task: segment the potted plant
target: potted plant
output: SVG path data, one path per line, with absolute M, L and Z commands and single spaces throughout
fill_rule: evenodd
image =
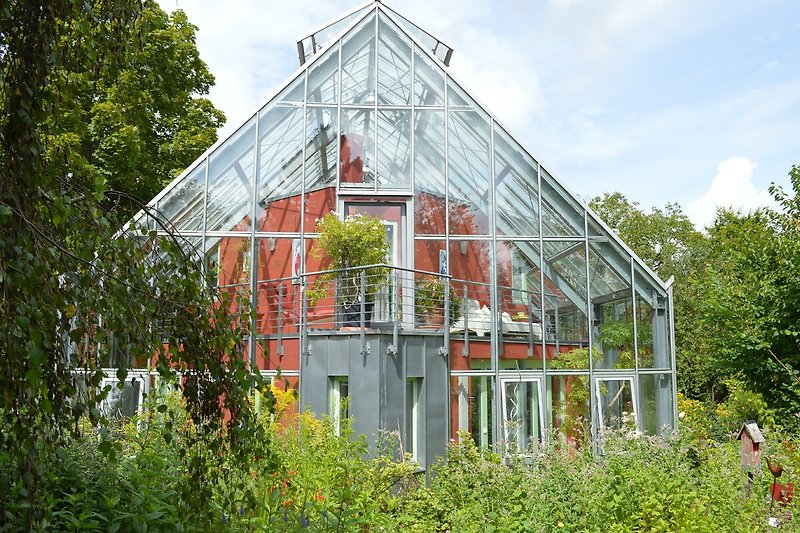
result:
M 415 313 L 422 320 L 426 326 L 436 328 L 442 328 L 444 324 L 445 284 L 440 278 L 433 276 L 417 283 L 415 291 Z M 454 322 L 460 317 L 462 299 L 457 296 L 455 291 L 452 286 L 449 289 L 450 324 Z
M 389 248 L 386 239 L 386 231 L 380 219 L 368 215 L 354 214 L 341 220 L 332 212 L 316 222 L 319 235 L 314 252 L 315 258 L 323 261 L 324 268 L 332 271 L 318 277 L 309 295 L 312 305 L 316 305 L 317 301 L 327 293 L 334 284 L 337 288 L 337 304 L 341 304 L 344 316 L 345 325 L 352 326 L 360 324 L 362 270 L 368 283 L 364 289 L 365 325 L 369 325 L 375 294 L 386 281 L 390 270 L 385 264 Z

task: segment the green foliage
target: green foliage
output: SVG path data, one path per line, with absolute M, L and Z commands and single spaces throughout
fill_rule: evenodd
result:
M 418 317 L 423 317 L 438 309 L 443 316 L 444 311 L 445 299 L 445 284 L 439 277 L 431 276 L 417 283 L 415 290 L 415 312 Z M 462 299 L 457 294 L 453 287 L 449 285 L 449 296 L 450 318 L 451 323 L 457 321 L 461 315 Z
M 411 531 L 689 531 L 706 532 L 760 530 L 766 516 L 766 502 L 760 497 L 746 498 L 742 491 L 742 478 L 737 443 L 698 449 L 691 447 L 687 441 L 640 437 L 615 431 L 604 438 L 604 455 L 560 451 L 552 447 L 545 448 L 539 456 L 506 467 L 493 455 L 482 455 L 466 435 L 449 447 L 447 456 L 437 464 L 429 485 L 403 494 L 387 528 Z M 766 494 L 766 481 L 759 476 L 755 494 Z
M 332 273 L 319 276 L 309 297 L 313 304 L 326 295 L 328 286 L 336 279 L 341 283 L 341 295 L 345 302 L 350 303 L 358 301 L 360 290 L 360 274 L 364 271 L 369 288 L 365 288 L 367 299 L 372 299 L 378 287 L 386 281 L 390 269 L 384 266 L 373 266 L 363 269 L 359 268 L 371 265 L 381 265 L 386 263 L 389 247 L 386 241 L 386 231 L 382 221 L 375 217 L 359 214 L 351 215 L 340 221 L 335 213 L 329 213 L 317 222 L 316 230 L 319 234 L 315 250 L 316 258 L 323 260 L 324 268 L 332 270 L 345 270 L 345 273 Z
M 178 371 L 195 432 L 186 437 L 206 446 L 187 446 L 190 494 L 198 503 L 209 491 L 214 454 L 202 450 L 230 450 L 232 463 L 247 459 L 249 442 L 262 438 L 244 398 L 248 389 L 262 379 L 243 359 L 245 337 L 252 319 L 245 295 L 218 294 L 203 283 L 193 246 L 160 226 L 161 235 L 134 227 L 120 233 L 118 221 L 129 217 L 130 205 L 114 211 L 121 197 L 150 194 L 182 166 L 211 141 L 220 118 L 210 105 L 194 100 L 192 93 L 207 91 L 211 78 L 197 57 L 192 28 L 181 13 L 170 19 L 152 2 L 90 2 L 58 0 L 44 4 L 13 0 L 0 8 L 0 106 L 0 315 L 0 448 L 21 499 L 0 499 L 0 517 L 17 529 L 45 529 L 50 517 L 45 479 L 53 464 L 48 455 L 76 438 L 78 421 L 85 417 L 98 429 L 97 449 L 109 462 L 121 459 L 124 445 L 98 407 L 111 388 L 99 388 L 107 367 L 117 367 L 117 377 L 124 381 L 129 367 L 153 365 L 163 380 L 175 382 Z M 189 142 L 183 154 L 169 146 L 181 127 L 196 139 L 196 147 Z M 120 192 L 108 191 L 109 184 L 129 187 Z M 172 426 L 164 430 L 174 438 Z

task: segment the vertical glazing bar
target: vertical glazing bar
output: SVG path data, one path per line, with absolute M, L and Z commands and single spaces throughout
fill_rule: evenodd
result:
M 343 51 L 340 38 L 336 46 L 338 53 L 338 65 L 336 89 L 336 105 L 337 121 L 336 125 L 337 131 L 335 132 L 336 136 L 336 182 L 335 187 L 338 199 L 340 190 L 341 174 L 341 149 L 342 141 L 341 137 L 342 133 L 350 133 L 342 130 L 341 92 L 342 92 L 341 86 L 342 82 L 341 76 L 342 70 L 342 57 Z
M 361 269 L 360 274 L 360 338 L 362 355 L 366 355 L 365 325 L 366 317 L 366 274 L 365 269 Z
M 529 342 L 528 353 L 528 357 L 531 358 L 534 356 L 534 345 L 533 322 L 533 306 L 532 297 L 529 291 L 528 293 L 528 337 Z
M 444 318 L 443 322 L 444 326 L 444 346 L 445 354 L 449 361 L 450 343 L 450 328 L 451 324 L 450 301 L 450 280 L 449 276 L 445 280 L 444 305 Z
M 278 287 L 277 331 L 277 348 L 279 359 L 282 359 L 284 355 L 284 351 L 282 330 L 283 326 L 283 312 L 284 290 L 284 284 L 279 282 Z
M 591 424 L 591 431 L 593 443 L 597 444 L 597 427 L 600 421 L 595 419 L 596 402 L 595 393 L 596 384 L 594 383 L 593 366 L 593 311 L 591 303 L 591 291 L 589 269 L 588 219 L 588 212 L 584 207 L 583 214 L 583 219 L 584 225 L 583 230 L 584 250 L 586 289 L 585 293 L 589 357 L 590 402 Z
M 400 310 L 400 296 L 398 290 L 401 285 L 400 272 L 396 270 L 394 274 L 394 299 L 393 334 L 393 342 L 396 352 L 399 351 L 399 336 L 400 318 L 401 314 Z
M 464 340 L 462 350 L 462 357 L 469 357 L 469 324 L 468 291 L 466 283 L 463 288 L 462 310 L 462 314 L 464 322 L 464 330 L 463 328 Z
M 299 370 L 299 380 L 302 384 L 303 371 L 302 373 L 303 357 L 310 355 L 307 336 L 307 319 L 308 299 L 307 294 L 308 284 L 308 280 L 306 276 L 301 277 L 301 297 L 300 306 L 301 310 L 300 315 L 300 356 L 298 372 Z M 303 390 L 301 385 L 300 391 Z
M 670 318 L 669 322 L 670 340 L 671 362 L 672 391 L 673 409 L 673 432 L 677 432 L 678 428 L 677 384 L 676 373 L 676 357 L 675 334 L 675 328 L 673 306 L 673 284 L 670 281 L 667 289 L 668 299 L 668 310 Z
M 633 333 L 634 365 L 635 371 L 634 376 L 635 394 L 638 395 L 640 389 L 639 370 L 638 343 L 638 337 L 637 310 L 635 288 L 635 276 L 634 261 L 633 257 L 630 257 L 630 273 L 631 289 L 632 303 L 633 327 Z M 642 426 L 641 413 L 636 411 L 635 416 L 638 429 L 641 430 Z
M 539 313 L 541 328 L 542 365 L 543 381 L 543 401 L 547 401 L 548 395 L 548 389 L 550 385 L 547 372 L 547 319 L 545 313 L 545 304 L 546 300 L 544 279 L 545 267 L 544 249 L 542 211 L 542 195 L 541 170 L 539 162 L 537 160 L 536 167 L 538 222 L 538 226 L 539 240 L 538 238 L 539 252 L 540 306 Z M 546 431 L 546 435 L 550 435 L 551 431 Z
M 250 234 L 251 246 L 250 250 L 251 254 L 250 262 L 251 268 L 250 276 L 251 328 L 249 334 L 248 345 L 248 354 L 253 364 L 257 361 L 256 353 L 257 317 L 257 289 L 258 267 L 257 263 L 258 257 L 258 251 L 257 242 L 255 237 L 257 220 L 257 205 L 256 201 L 257 189 L 257 176 L 259 165 L 259 118 L 260 110 L 255 112 L 254 121 L 255 119 L 254 131 L 254 164 L 252 180 L 253 185 L 252 189 L 251 204 L 251 230 Z
M 490 293 L 489 298 L 492 308 L 490 316 L 490 328 L 494 333 L 490 338 L 490 343 L 492 358 L 492 364 L 494 372 L 493 401 L 492 419 L 495 445 L 500 445 L 502 438 L 501 420 L 499 415 L 501 411 L 500 376 L 500 356 L 502 337 L 502 323 L 500 319 L 499 303 L 500 299 L 497 284 L 497 259 L 496 228 L 493 205 L 491 205 L 489 216 L 492 225 L 491 234 L 490 267 Z M 490 189 L 494 190 L 495 178 L 495 168 L 494 145 L 495 121 L 490 119 L 490 139 L 489 151 L 491 176 L 489 183 Z M 494 204 L 493 192 L 489 203 Z
M 374 138 L 373 148 L 374 152 L 373 187 L 373 191 L 378 192 L 378 172 L 379 166 L 378 157 L 378 137 L 380 120 L 378 114 L 378 80 L 379 72 L 378 68 L 379 60 L 379 10 L 376 5 L 374 20 L 375 27 L 374 32 L 374 43 L 373 47 L 374 61 L 374 74 L 372 82 L 373 86 L 373 93 L 374 97 L 373 108 L 374 117 L 373 122 L 375 130 L 373 140 Z

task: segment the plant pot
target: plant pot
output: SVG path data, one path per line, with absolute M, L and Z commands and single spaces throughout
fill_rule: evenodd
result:
M 443 329 L 444 325 L 444 310 L 441 308 L 430 309 L 425 315 L 424 318 L 424 322 L 422 327 L 426 329 Z
M 361 305 L 359 301 L 354 303 L 345 303 L 342 307 L 342 318 L 344 327 L 361 327 Z M 370 327 L 373 312 L 374 302 L 368 302 L 364 304 L 364 327 Z

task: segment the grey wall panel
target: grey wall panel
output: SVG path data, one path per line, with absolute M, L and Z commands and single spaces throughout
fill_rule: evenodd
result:
M 436 457 L 444 455 L 449 437 L 449 385 L 448 360 L 437 352 L 441 344 L 441 339 L 430 337 L 425 354 L 425 375 L 422 394 L 425 398 L 425 425 L 423 433 L 425 437 L 425 456 L 433 462 Z M 423 464 L 424 468 L 431 465 Z
M 350 362 L 349 375 L 350 413 L 353 419 L 353 430 L 357 433 L 365 435 L 370 449 L 374 450 L 376 445 L 380 419 L 380 344 L 379 337 L 375 335 L 370 335 L 365 338 L 369 346 L 369 355 L 362 355 L 359 336 L 352 336 L 342 337 L 350 340 L 349 347 Z
M 387 433 L 395 435 L 389 440 L 393 446 L 392 453 L 398 460 L 400 456 L 400 448 L 397 441 L 397 436 L 403 439 L 404 447 L 406 442 L 405 427 L 405 368 L 406 347 L 404 337 L 400 338 L 398 354 L 391 356 L 387 354 L 386 349 L 391 341 L 390 335 L 387 342 L 382 343 L 381 350 L 382 366 L 381 387 L 382 391 L 381 406 L 381 425 Z
M 425 374 L 425 352 L 427 344 L 425 340 L 437 338 L 441 344 L 441 337 L 435 337 L 417 335 L 413 336 L 403 336 L 406 348 L 405 356 L 406 366 L 406 377 L 419 377 L 424 378 Z
M 346 337 L 329 337 L 331 345 L 336 347 L 328 351 L 327 364 L 328 376 L 345 376 L 349 375 L 350 354 L 350 336 Z
M 309 346 L 312 354 L 304 357 L 302 363 L 302 385 L 300 389 L 300 406 L 304 409 L 309 409 L 320 416 L 328 413 L 328 337 L 314 337 L 309 339 Z

